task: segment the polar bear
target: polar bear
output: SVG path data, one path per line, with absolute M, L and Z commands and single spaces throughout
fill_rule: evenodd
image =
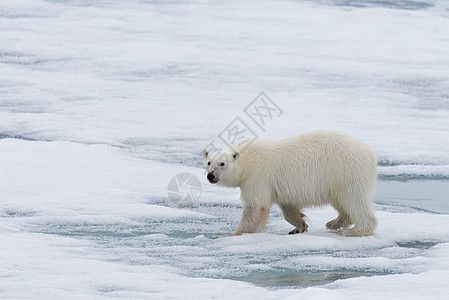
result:
M 228 187 L 240 187 L 243 206 L 242 217 L 237 229 L 231 236 L 265 231 L 271 205 L 275 203 L 279 205 L 286 221 L 296 227 L 289 234 L 301 233 L 308 230 L 303 209 L 307 207 L 331 205 L 338 211 L 338 217 L 326 224 L 327 229 L 338 232 L 345 236 L 363 236 L 372 235 L 377 225 L 377 221 L 373 206 L 373 195 L 377 174 L 377 165 L 374 153 L 367 145 L 347 135 L 332 131 L 316 131 L 280 140 L 255 140 L 240 144 L 236 144 L 219 151 L 203 150 L 207 172 L 207 178 L 210 183 Z

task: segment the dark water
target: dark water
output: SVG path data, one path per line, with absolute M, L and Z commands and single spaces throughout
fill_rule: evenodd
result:
M 364 276 L 388 275 L 388 272 L 360 271 L 340 269 L 338 270 L 300 270 L 280 269 L 275 271 L 259 272 L 252 272 L 246 277 L 236 279 L 271 289 L 286 288 L 303 288 L 307 287 L 327 284 L 338 280 Z

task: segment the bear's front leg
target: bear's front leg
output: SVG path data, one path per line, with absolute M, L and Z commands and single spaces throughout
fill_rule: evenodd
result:
M 236 231 L 232 234 L 223 236 L 221 237 L 242 235 L 244 233 L 249 233 L 264 232 L 268 218 L 270 210 L 270 205 L 264 205 L 252 203 L 246 203 L 244 202 L 241 220 Z
M 294 226 L 296 227 L 288 233 L 290 234 L 294 234 L 306 232 L 308 230 L 308 226 L 305 220 L 306 217 L 304 213 L 302 213 L 300 208 L 293 205 L 280 205 L 280 207 L 284 216 L 285 220 Z

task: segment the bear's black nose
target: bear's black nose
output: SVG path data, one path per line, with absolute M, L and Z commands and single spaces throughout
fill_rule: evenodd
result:
M 207 176 L 207 178 L 210 182 L 211 181 L 215 179 L 215 176 L 211 173 L 210 172 Z

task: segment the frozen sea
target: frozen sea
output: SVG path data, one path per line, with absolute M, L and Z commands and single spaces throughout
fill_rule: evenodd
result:
M 449 1 L 429 0 L 177 1 L 0 0 L 0 299 L 380 299 L 447 299 L 449 272 Z M 379 227 L 375 236 L 359 238 L 343 237 L 325 230 L 324 224 L 337 215 L 331 208 L 306 210 L 310 223 L 309 232 L 299 235 L 286 235 L 292 227 L 284 221 L 279 209 L 273 206 L 266 233 L 218 239 L 236 229 L 241 209 L 239 191 L 211 186 L 206 182 L 200 152 L 209 144 L 220 145 L 223 133 L 237 117 L 259 138 L 282 138 L 321 128 L 343 131 L 369 144 L 378 156 L 379 178 L 375 198 Z M 179 173 L 193 174 L 199 181 L 193 202 L 175 202 L 167 192 L 169 182 Z M 261 128 L 244 112 L 262 90 L 283 113 L 273 114 Z

